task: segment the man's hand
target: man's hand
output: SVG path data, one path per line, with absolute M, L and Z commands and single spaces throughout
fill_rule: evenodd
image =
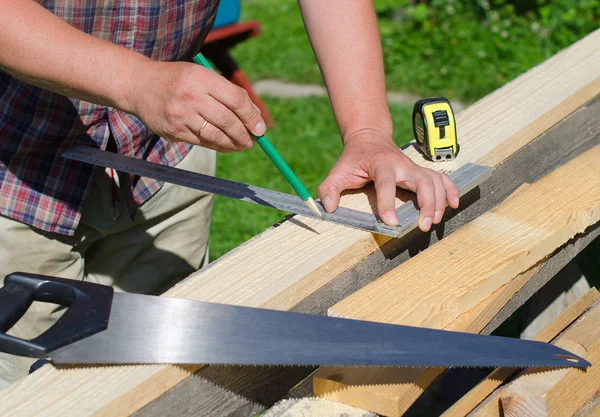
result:
M 318 189 L 318 193 L 327 211 L 332 212 L 338 207 L 341 191 L 359 188 L 373 180 L 376 188 L 378 214 L 387 225 L 396 225 L 398 221 L 395 208 L 396 186 L 415 192 L 420 209 L 419 226 L 421 230 L 428 231 L 432 224 L 437 224 L 441 221 L 447 201 L 451 208 L 457 208 L 459 203 L 459 193 L 453 182 L 445 175 L 419 166 L 401 152 L 390 138 L 378 132 L 362 132 L 346 140 L 342 154 Z
M 241 151 L 252 147 L 253 141 L 249 132 L 257 136 L 264 135 L 266 128 L 265 123 L 257 106 L 253 103 L 244 89 L 233 84 L 219 74 L 195 64 L 179 62 L 172 63 L 156 62 L 148 60 L 131 93 L 131 110 L 155 133 L 169 141 L 180 141 L 209 148 L 221 152 Z
M 245 90 L 231 83 L 223 77 L 196 64 L 180 62 L 155 62 L 138 53 L 87 34 L 71 26 L 33 0 L 4 0 L 0 17 L 0 69 L 22 80 L 56 93 L 119 109 L 137 115 L 152 131 L 170 141 L 181 141 L 225 152 L 247 149 L 254 144 L 248 131 L 257 136 L 264 134 L 266 127 L 258 109 L 252 102 Z M 57 39 L 61 42 L 44 43 L 39 39 Z

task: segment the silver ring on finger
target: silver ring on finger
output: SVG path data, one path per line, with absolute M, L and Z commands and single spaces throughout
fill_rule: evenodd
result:
M 200 129 L 196 132 L 196 136 L 200 138 L 202 134 L 208 123 L 208 122 L 209 121 L 205 120 Z

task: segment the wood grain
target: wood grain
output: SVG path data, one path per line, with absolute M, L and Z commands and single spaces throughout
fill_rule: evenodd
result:
M 586 417 L 600 417 L 600 401 L 598 401 L 590 410 Z M 577 417 L 579 417 L 578 415 Z
M 503 368 L 497 368 L 487 377 L 455 403 L 443 415 L 443 417 L 463 417 L 469 413 L 483 401 L 496 389 L 515 373 L 515 369 Z M 600 293 L 593 287 L 588 292 L 562 312 L 554 321 L 539 332 L 533 339 L 538 341 L 549 342 L 580 316 L 600 297 Z
M 376 239 L 370 234 L 297 216 L 263 233 L 197 273 L 168 292 L 166 296 L 280 309 L 289 309 L 382 246 L 388 239 Z M 572 46 L 481 101 L 459 115 L 459 134 L 463 149 L 457 163 L 485 161 L 495 165 L 591 99 L 600 93 L 599 69 L 596 63 L 600 41 L 600 31 L 596 31 Z M 45 367 L 0 394 L 0 415 L 48 416 L 79 415 L 83 416 L 96 415 L 125 416 L 137 410 L 191 375 L 199 367 L 151 366 L 63 368 Z M 373 195 L 372 188 L 360 193 L 344 196 L 342 204 L 356 209 L 371 210 L 369 200 Z M 420 155 L 410 148 L 407 152 L 419 164 L 427 165 Z M 498 118 L 488 118 L 489 112 L 502 115 L 502 124 L 497 123 Z M 442 165 L 434 169 L 454 169 L 455 165 Z M 522 100 L 530 100 L 528 107 L 519 107 Z
M 600 220 L 600 179 L 590 179 L 600 156 L 600 145 L 596 147 L 533 184 L 520 188 L 504 202 L 438 243 L 331 308 L 329 313 L 334 316 L 452 330 L 480 332 L 487 323 L 483 318 L 491 318 L 526 280 L 520 273 L 534 274 L 529 270 L 574 236 Z M 401 415 L 438 373 L 426 372 L 406 378 L 401 370 L 396 373 L 403 383 L 380 386 L 375 374 L 365 381 L 357 369 L 322 368 L 314 378 L 315 394 L 340 401 L 384 415 Z M 385 370 L 385 379 L 389 381 L 395 370 Z M 328 384 L 327 379 L 332 379 L 337 385 Z
M 538 370 L 527 370 L 509 384 L 498 389 L 483 403 L 468 415 L 475 417 L 508 416 L 569 416 L 575 414 L 600 388 L 600 367 L 596 366 L 600 359 L 600 327 L 598 323 L 600 319 L 600 303 L 596 302 L 593 307 L 574 323 L 562 334 L 553 343 L 583 357 L 592 363 L 592 367 L 584 371 L 576 369 Z
M 600 389 L 590 400 L 573 415 L 573 417 L 600 417 Z

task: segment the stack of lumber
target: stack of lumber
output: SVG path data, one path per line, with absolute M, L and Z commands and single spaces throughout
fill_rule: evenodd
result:
M 497 406 L 493 409 L 498 415 L 500 404 L 493 399 L 498 399 L 497 395 L 490 395 L 516 373 L 514 369 L 498 368 L 492 372 L 476 386 L 450 407 L 444 414 L 445 417 L 455 416 L 455 417 L 467 415 L 483 402 L 489 403 L 488 410 L 492 410 L 493 404 Z M 533 339 L 534 340 L 545 342 L 550 342 L 554 340 L 558 334 L 568 327 L 586 312 L 600 297 L 597 289 L 593 288 L 564 311 L 552 322 L 538 333 Z M 500 388 L 498 392 L 503 391 Z M 589 357 L 585 352 L 584 355 Z M 567 349 L 574 347 L 570 346 Z
M 600 368 L 598 364 L 600 360 L 600 304 L 597 300 L 599 295 L 596 289 L 592 289 L 539 334 L 534 339 L 549 342 L 582 355 L 594 365 L 586 371 L 575 369 L 556 369 L 528 370 L 523 372 L 510 382 L 491 392 L 496 387 L 509 378 L 512 372 L 506 369 L 497 369 L 444 413 L 444 417 L 469 415 L 475 417 L 504 416 L 508 417 L 559 416 L 572 416 L 586 404 L 600 389 Z M 565 324 L 569 324 L 564 331 Z
M 600 176 L 596 175 L 600 151 L 600 144 L 534 183 L 521 187 L 502 203 L 427 250 L 404 263 L 387 274 L 331 308 L 329 313 L 334 316 L 398 324 L 480 333 L 500 309 L 538 270 L 543 260 L 573 237 L 600 221 Z M 418 369 L 400 370 L 393 368 L 375 369 L 368 373 L 356 368 L 343 369 L 323 368 L 315 377 L 315 393 L 385 415 L 401 415 L 440 373 L 441 369 Z
M 600 111 L 600 31 L 595 32 L 460 113 L 457 122 L 462 151 L 456 161 L 438 165 L 426 162 L 412 147 L 405 152 L 419 164 L 451 171 L 470 161 L 495 167 L 493 177 L 462 200 L 460 210 L 449 210 L 443 224 L 426 234 L 415 231 L 398 240 L 297 216 L 263 233 L 169 290 L 164 296 L 322 314 L 328 310 L 335 315 L 468 331 L 491 331 L 599 234 L 600 178 L 598 174 L 600 118 L 596 116 Z M 274 402 L 313 370 L 276 370 L 232 371 L 226 367 L 179 366 L 59 367 L 47 365 L 0 394 L 0 416 L 59 416 L 196 415 L 249 415 Z M 359 374 L 347 369 L 321 369 L 315 377 L 317 394 L 386 415 L 400 415 L 437 376 L 440 370 L 389 371 L 373 370 Z M 343 196 L 342 205 L 361 210 L 371 210 L 372 188 Z M 548 391 L 564 389 L 559 379 L 578 379 L 567 370 Z M 581 339 L 575 334 L 566 339 L 593 348 L 595 342 Z M 247 389 L 258 384 L 264 388 L 272 379 L 283 389 Z M 532 392 L 533 403 L 542 394 Z M 255 380 L 240 380 L 242 374 Z
M 540 266 L 540 262 L 573 237 L 600 221 L 600 176 L 596 175 L 600 151 L 600 144 L 531 185 L 523 185 L 501 204 L 460 229 L 424 252 L 404 263 L 379 279 L 331 308 L 330 315 L 355 319 L 479 333 L 521 287 L 530 279 Z M 367 375 L 358 368 L 346 369 L 324 368 L 315 377 L 315 392 L 322 396 L 331 391 L 331 397 L 386 415 L 400 415 L 442 370 L 436 369 L 399 371 L 393 368 L 375 370 Z
M 566 369 L 539 371 L 532 370 L 525 372 L 493 396 L 499 396 L 505 416 L 565 416 L 572 415 L 592 397 L 598 390 L 600 386 L 600 368 L 598 364 L 600 357 L 600 306 L 597 306 L 571 327 L 554 343 L 573 352 L 578 352 L 583 355 L 596 366 L 592 366 L 587 372 Z M 491 398 L 490 402 L 495 412 L 496 402 Z M 476 411 L 473 415 L 491 415 Z

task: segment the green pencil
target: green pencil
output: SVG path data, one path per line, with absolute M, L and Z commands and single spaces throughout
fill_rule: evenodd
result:
M 253 135 L 259 145 L 274 164 L 279 170 L 297 194 L 304 202 L 305 205 L 314 213 L 322 218 L 322 214 L 311 195 L 298 178 L 269 141 L 265 135 L 258 137 Z M 214 70 L 210 64 L 202 54 L 198 53 L 193 59 L 195 63 L 203 66 L 209 69 Z

